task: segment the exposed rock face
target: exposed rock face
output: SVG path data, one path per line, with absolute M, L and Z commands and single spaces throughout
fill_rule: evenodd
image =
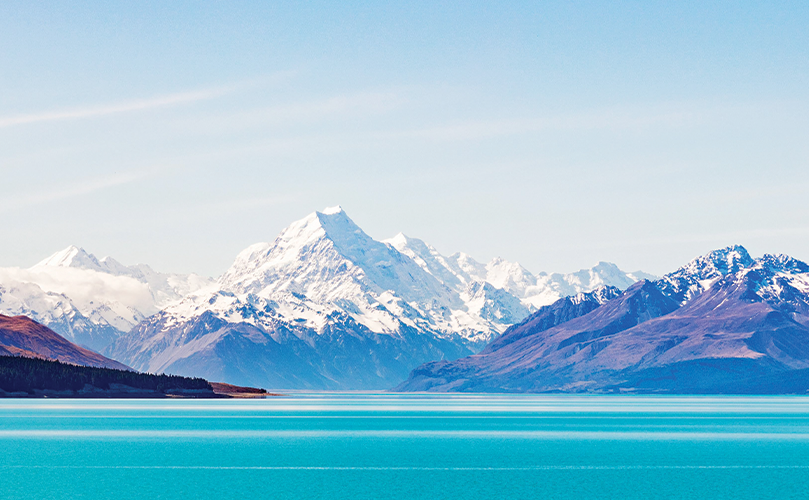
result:
M 27 317 L 21 316 L 11 317 L 0 314 L 0 354 L 14 356 L 35 357 L 80 365 L 105 368 L 130 369 L 125 365 L 105 357 L 97 353 L 73 344 L 51 330 Z
M 488 345 L 480 354 L 486 354 L 500 349 L 505 346 L 528 336 L 533 335 L 589 313 L 610 300 L 620 295 L 621 291 L 617 288 L 604 286 L 599 288 L 592 292 L 583 292 L 573 296 L 563 298 L 548 306 L 544 306 L 521 323 L 511 327 L 501 336 Z

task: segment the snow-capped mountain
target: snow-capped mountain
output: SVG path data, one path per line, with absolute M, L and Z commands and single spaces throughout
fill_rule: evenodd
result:
M 85 346 L 102 346 L 111 341 L 120 331 L 106 323 L 95 323 L 85 316 L 81 312 L 66 295 L 44 290 L 35 283 L 20 280 L 26 277 L 19 277 L 19 269 L 10 274 L 7 269 L 0 269 L 0 312 L 10 316 L 23 315 L 34 319 L 38 322 L 47 326 L 75 343 Z
M 187 274 L 159 273 L 146 264 L 137 264 L 129 266 L 124 265 L 109 256 L 99 259 L 82 249 L 75 246 L 71 246 L 61 251 L 56 253 L 33 266 L 30 270 L 36 272 L 51 272 L 55 268 L 69 268 L 87 270 L 119 277 L 128 277 L 147 285 L 153 307 L 157 310 L 180 299 L 188 294 L 213 283 L 212 279 L 195 274 Z
M 743 246 L 736 245 L 713 251 L 694 259 L 674 272 L 667 274 L 656 283 L 663 293 L 683 304 L 706 289 L 723 276 L 736 273 L 754 264 L 754 260 Z
M 376 241 L 359 228 L 339 206 L 310 214 L 289 226 L 271 243 L 258 243 L 243 250 L 215 285 L 192 293 L 145 321 L 104 352 L 138 369 L 226 379 L 230 382 L 285 388 L 386 388 L 403 379 L 414 366 L 431 359 L 452 359 L 478 351 L 485 343 L 532 312 L 534 302 L 525 292 L 539 280 L 519 265 L 497 259 L 486 266 L 461 253 L 446 258 L 424 242 L 401 235 L 386 241 Z M 586 291 L 618 276 L 626 284 L 634 280 L 623 273 L 602 275 L 599 267 L 584 280 L 565 282 L 565 286 Z
M 13 268 L 0 268 L 0 313 L 11 315 L 26 315 L 45 325 L 72 341 L 96 350 L 103 349 L 119 336 L 146 318 L 190 292 L 209 284 L 212 280 L 195 275 L 182 275 L 159 273 L 145 265 L 125 266 L 109 257 L 99 259 L 78 247 L 70 246 L 27 269 Z
M 461 291 L 471 282 L 486 282 L 498 289 L 504 290 L 520 300 L 527 309 L 532 310 L 553 303 L 561 298 L 591 291 L 602 286 L 611 286 L 623 290 L 642 279 L 654 280 L 658 277 L 642 272 L 626 273 L 612 263 L 600 262 L 594 267 L 567 274 L 554 273 L 550 274 L 542 272 L 535 276 L 518 263 L 507 261 L 501 258 L 496 258 L 485 264 L 476 261 L 465 253 L 457 253 L 447 257 L 442 255 L 433 247 L 421 240 L 399 233 L 394 237 L 384 241 L 412 259 L 421 267 L 449 287 Z
M 743 247 L 736 246 L 718 250 L 696 259 L 655 282 L 643 281 L 631 286 L 626 292 L 585 314 L 557 323 L 549 314 L 552 310 L 569 311 L 570 306 L 560 301 L 543 314 L 513 327 L 477 356 L 426 364 L 414 370 L 400 390 L 529 392 L 561 391 L 578 392 L 620 391 L 694 393 L 757 393 L 807 392 L 809 385 L 809 265 L 790 257 L 767 255 L 753 260 Z
M 402 322 L 413 327 L 432 327 L 445 324 L 444 330 L 455 331 L 470 338 L 487 333 L 488 327 L 452 314 L 463 306 L 455 293 L 430 274 L 425 272 L 410 259 L 390 246 L 370 238 L 339 207 L 314 213 L 286 228 L 272 244 L 251 247 L 238 256 L 234 264 L 219 281 L 222 288 L 238 295 L 248 294 L 283 302 L 309 310 L 309 326 L 322 327 L 324 317 L 336 307 L 343 309 L 368 328 L 381 333 L 391 333 L 397 330 Z M 286 313 L 292 319 L 298 319 L 301 315 L 291 310 Z

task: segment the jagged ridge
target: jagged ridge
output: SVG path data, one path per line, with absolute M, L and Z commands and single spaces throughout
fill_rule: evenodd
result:
M 655 282 L 643 281 L 588 313 L 545 329 L 539 316 L 516 326 L 478 355 L 451 362 L 430 363 L 417 368 L 397 390 L 528 392 L 566 391 L 571 392 L 635 391 L 646 392 L 752 392 L 807 391 L 809 383 L 798 379 L 809 364 L 809 266 L 790 257 L 769 255 L 753 260 L 742 246 L 734 246 L 712 252 L 695 260 Z M 571 307 L 560 301 L 559 308 Z

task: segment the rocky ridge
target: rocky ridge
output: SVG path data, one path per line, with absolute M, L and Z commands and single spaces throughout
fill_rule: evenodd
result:
M 479 354 L 452 361 L 431 362 L 416 369 L 397 390 L 513 392 L 660 392 L 689 393 L 805 392 L 809 386 L 803 371 L 809 368 L 809 265 L 784 255 L 767 255 L 753 260 L 742 246 L 734 246 L 708 253 L 654 282 L 644 280 L 583 315 L 562 315 L 559 323 L 540 316 L 516 325 Z M 562 300 L 553 306 L 561 311 L 571 307 Z

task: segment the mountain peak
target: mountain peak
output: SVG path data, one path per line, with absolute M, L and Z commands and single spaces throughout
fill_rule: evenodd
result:
M 341 206 L 339 205 L 332 207 L 328 207 L 324 209 L 320 213 L 324 215 L 335 215 L 344 212 Z
M 737 270 L 751 265 L 753 261 L 746 248 L 740 245 L 732 245 L 721 249 L 715 250 L 706 255 L 707 258 L 715 262 L 720 262 L 725 265 L 726 265 L 728 270 Z
M 359 244 L 368 244 L 374 240 L 369 236 L 339 207 L 335 207 L 317 213 L 317 218 L 327 237 L 332 240 L 335 244 L 344 249 L 346 247 L 353 247 Z
M 714 282 L 724 276 L 737 273 L 754 265 L 756 261 L 752 258 L 744 247 L 740 245 L 732 245 L 720 249 L 714 250 L 704 255 L 697 257 L 675 271 L 664 276 L 657 282 L 658 288 L 670 297 L 683 304 L 709 287 Z
M 346 304 L 347 296 L 364 304 L 374 304 L 363 294 L 371 293 L 375 294 L 395 290 L 395 295 L 405 300 L 423 300 L 426 293 L 431 299 L 439 297 L 446 302 L 449 291 L 433 276 L 421 269 L 412 259 L 402 254 L 392 245 L 377 241 L 367 235 L 340 207 L 312 213 L 284 229 L 271 245 L 259 244 L 245 250 L 219 281 L 222 286 L 243 292 L 271 294 L 279 290 L 295 290 L 297 294 L 306 291 L 307 300 L 326 301 L 330 303 L 340 298 L 339 304 Z
M 410 237 L 401 232 L 392 237 L 381 241 L 391 246 L 406 255 L 417 260 L 420 258 L 425 259 L 429 255 L 437 256 L 443 258 L 436 249 L 422 240 L 417 238 Z
M 749 267 L 754 264 L 754 260 L 743 246 L 739 245 L 734 245 L 712 251 L 707 254 L 696 258 L 670 275 L 689 273 L 697 275 L 701 279 L 709 279 L 735 273 L 742 269 Z
M 596 269 L 599 270 L 604 269 L 613 270 L 617 270 L 619 269 L 617 265 L 613 263 L 604 261 L 599 261 L 594 265 L 592 269 Z
M 281 231 L 274 244 L 282 248 L 296 248 L 304 246 L 309 242 L 315 241 L 325 237 L 334 241 L 342 240 L 353 235 L 364 234 L 360 228 L 352 221 L 340 206 L 326 208 L 321 212 L 315 211 L 303 218 L 292 223 Z
M 97 258 L 93 255 L 87 252 L 83 248 L 71 245 L 66 248 L 37 263 L 33 268 L 52 267 L 69 267 L 96 270 L 100 270 L 101 266 Z
M 400 232 L 394 236 L 390 238 L 382 241 L 383 243 L 387 243 L 391 245 L 400 250 L 410 242 L 411 238 L 407 237 L 404 233 Z

